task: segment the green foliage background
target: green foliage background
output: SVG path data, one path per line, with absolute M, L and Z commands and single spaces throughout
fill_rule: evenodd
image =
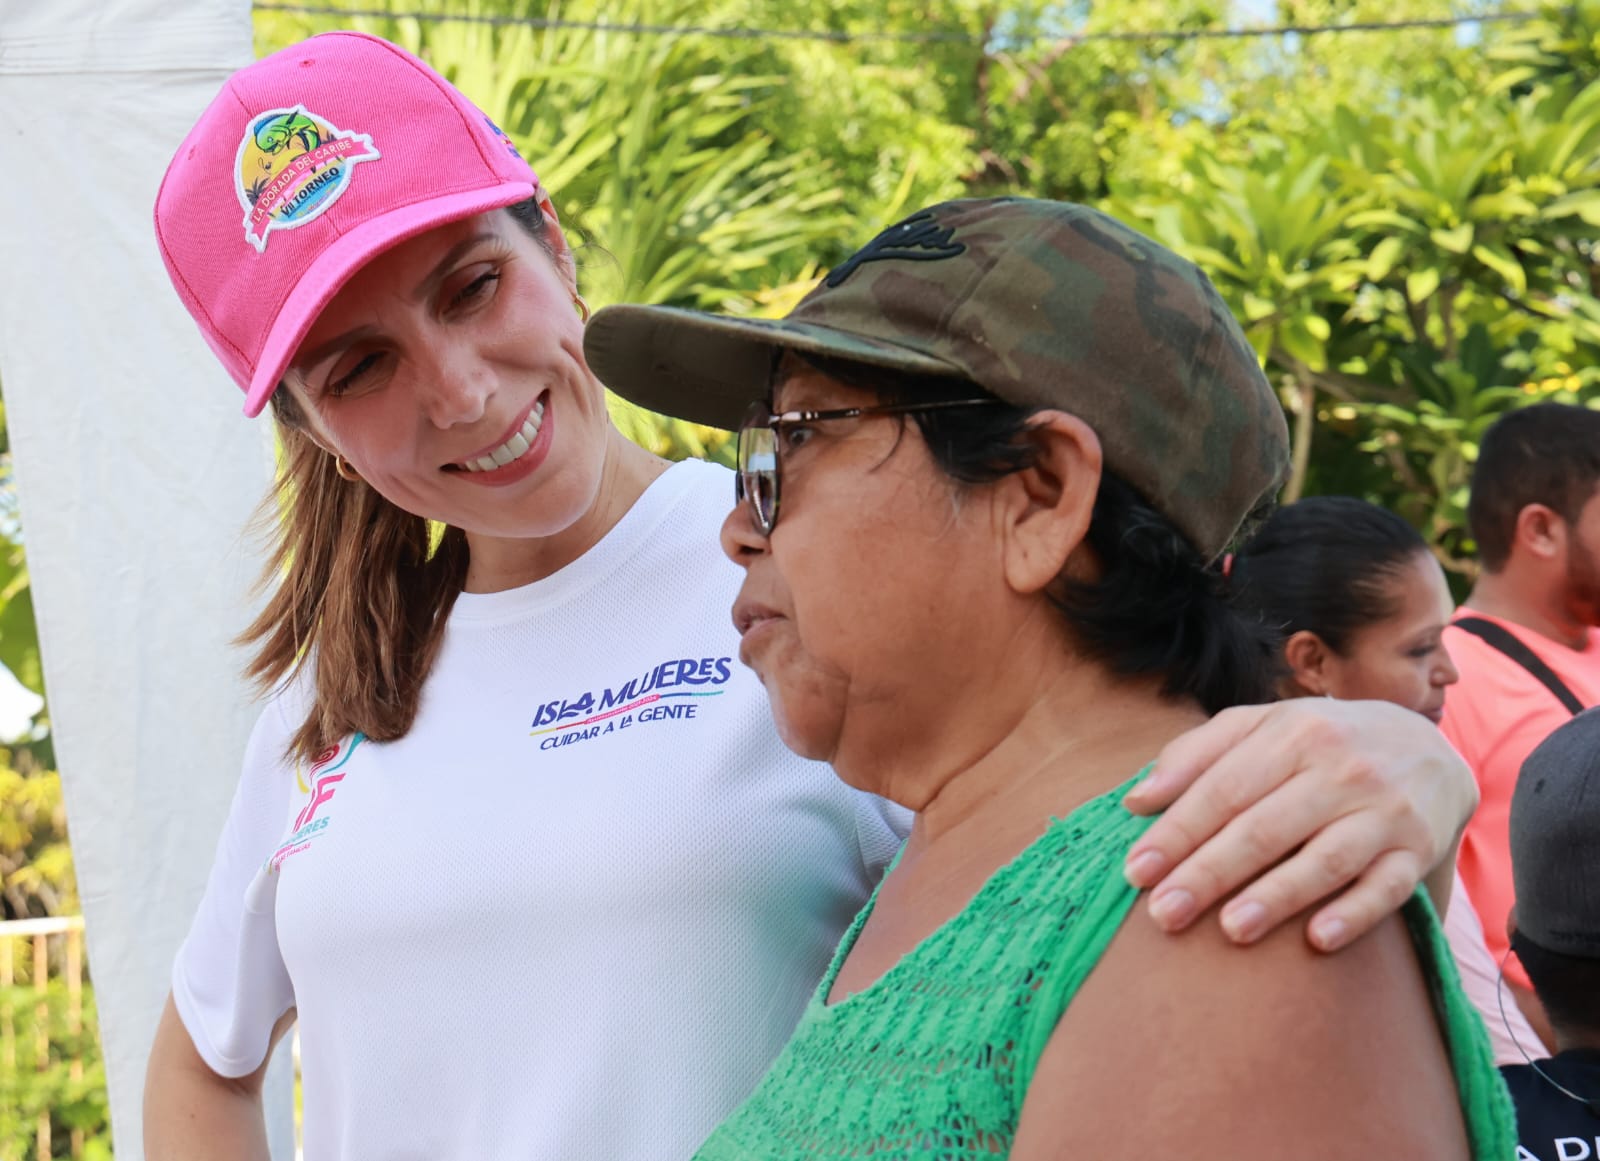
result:
M 259 13 L 258 46 L 263 52 L 344 22 L 393 38 L 424 55 L 476 99 L 514 137 L 553 190 L 584 261 L 589 300 L 656 302 L 744 313 L 781 313 L 813 276 L 908 209 L 946 197 L 1016 193 L 1092 202 L 1153 233 L 1206 268 L 1240 316 L 1280 391 L 1295 434 L 1296 473 L 1285 495 L 1349 492 L 1388 506 L 1418 525 L 1464 589 L 1473 569 L 1464 520 L 1465 489 L 1481 432 L 1505 409 L 1544 397 L 1586 403 L 1594 396 L 1600 317 L 1594 244 L 1600 228 L 1600 2 L 1544 6 L 1539 20 L 1388 34 L 1151 41 L 1092 40 L 1132 29 L 1214 30 L 1234 16 L 1226 0 L 1013 3 L 973 0 L 833 0 L 804 14 L 776 0 L 631 0 L 619 7 L 573 0 L 537 12 L 568 21 L 758 29 L 805 28 L 866 38 L 845 44 L 758 36 L 725 39 L 404 19 L 355 20 Z M 1302 26 L 1484 13 L 1489 5 L 1428 0 L 1284 0 L 1279 20 Z M 729 457 L 727 435 L 640 413 L 617 401 L 613 411 L 628 434 L 666 454 Z M 494 18 L 515 8 L 502 0 L 417 0 L 408 10 Z M 885 39 L 933 32 L 939 41 Z
M 262 54 L 331 27 L 363 27 L 418 51 L 478 102 L 514 138 L 552 190 L 578 255 L 589 302 L 631 301 L 782 315 L 826 268 L 905 211 L 945 198 L 1014 192 L 1095 203 L 1161 238 L 1205 267 L 1242 320 L 1284 403 L 1295 437 L 1295 474 L 1286 497 L 1322 492 L 1362 495 L 1413 520 L 1463 587 L 1473 568 L 1462 512 L 1481 433 L 1504 410 L 1545 398 L 1595 405 L 1600 364 L 1600 0 L 1526 6 L 1538 19 L 1455 30 L 1223 39 L 1110 40 L 1093 36 L 1142 29 L 1203 30 L 1240 22 L 1229 0 L 839 0 L 799 7 L 779 0 L 392 0 L 391 11 L 758 30 L 805 28 L 858 37 L 847 44 L 759 35 L 723 38 L 405 18 L 344 18 L 257 11 L 257 48 Z M 73 913 L 77 903 L 45 710 L 0 763 L 0 906 L 5 917 Z M 0 414 L 0 659 L 28 688 L 44 693 L 22 539 Z M 54 1065 L 46 1074 L 0 1076 L 0 1156 L 31 1157 L 31 1117 L 47 1106 L 106 1155 L 103 1096 L 66 1087 Z M 1279 22 L 1312 25 L 1480 14 L 1500 6 L 1477 0 L 1280 0 Z M 730 459 L 728 434 L 650 415 L 614 399 L 613 414 L 627 434 L 664 455 Z M 100 1079 L 91 1036 L 56 1048 L 62 1062 L 82 1052 L 91 1091 Z M 0 996 L 0 1019 L 31 1020 L 33 995 Z

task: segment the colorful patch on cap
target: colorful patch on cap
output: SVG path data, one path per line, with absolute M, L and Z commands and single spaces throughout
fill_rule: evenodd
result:
M 495 136 L 501 143 L 512 157 L 521 158 L 520 152 L 505 132 L 488 116 L 484 114 L 484 121 Z
M 260 252 L 264 252 L 271 231 L 302 226 L 325 212 L 347 190 L 355 164 L 381 157 L 368 135 L 342 131 L 323 118 L 298 105 L 292 108 L 272 110 L 252 118 L 241 141 L 236 162 L 237 191 L 244 214 L 245 238 Z

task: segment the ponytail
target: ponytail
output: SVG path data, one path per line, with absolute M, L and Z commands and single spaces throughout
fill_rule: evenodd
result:
M 1066 578 L 1052 600 L 1066 618 L 1083 650 L 1123 676 L 1160 675 L 1165 696 L 1193 698 L 1210 715 L 1232 706 L 1270 701 L 1278 648 L 1278 634 L 1238 607 L 1232 587 L 1221 565 L 1208 565 L 1175 527 L 1119 476 L 1103 473 L 1085 540 L 1102 565 L 1100 575 L 1090 582 Z
M 377 742 L 404 737 L 416 718 L 423 685 L 441 645 L 448 615 L 465 581 L 468 551 L 464 532 L 448 526 L 435 546 L 428 522 L 393 505 L 363 481 L 341 478 L 334 459 L 309 436 L 295 399 L 282 386 L 271 398 L 285 460 L 277 484 L 263 505 L 260 522 L 277 533 L 261 582 L 272 593 L 263 611 L 237 640 L 256 649 L 245 673 L 265 692 L 309 670 L 315 703 L 290 742 L 289 755 L 307 759 L 356 731 Z

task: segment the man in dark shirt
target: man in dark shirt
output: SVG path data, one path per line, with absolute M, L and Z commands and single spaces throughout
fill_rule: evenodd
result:
M 1539 1045 L 1522 1045 L 1531 1059 L 1501 1069 L 1516 1106 L 1520 1141 L 1518 1161 L 1600 1161 L 1600 708 L 1577 715 L 1534 750 L 1524 764 L 1512 798 L 1510 823 L 1511 859 L 1517 901 L 1510 921 L 1512 945 L 1553 1025 L 1558 1052 L 1545 1059 Z

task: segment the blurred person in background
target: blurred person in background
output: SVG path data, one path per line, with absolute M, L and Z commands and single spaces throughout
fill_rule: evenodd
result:
M 1515 902 L 1508 833 L 1510 805 L 1521 767 L 1534 748 L 1578 711 L 1600 703 L 1600 594 L 1600 411 L 1547 402 L 1516 410 L 1500 418 L 1484 435 L 1473 472 L 1468 516 L 1482 571 L 1444 638 L 1461 679 L 1448 693 L 1442 731 L 1476 773 L 1481 800 L 1463 835 L 1459 859 L 1461 878 L 1478 913 L 1489 950 L 1498 963 L 1507 956 L 1506 920 Z M 1551 1035 L 1514 954 L 1504 970 L 1518 1002 L 1547 1043 Z
M 1600 1156 L 1600 710 L 1588 710 L 1560 727 L 1533 751 L 1522 769 L 1511 803 L 1509 836 L 1516 901 L 1508 936 L 1548 1019 L 1555 1040 L 1553 1055 L 1523 1037 L 1518 1063 L 1501 1068 L 1516 1107 L 1521 1161 L 1593 1161 Z M 1514 1006 L 1506 1004 L 1507 1019 L 1514 1022 Z
M 1447 691 L 1459 677 L 1442 637 L 1454 607 L 1441 567 L 1421 536 L 1399 516 L 1354 497 L 1317 497 L 1300 500 L 1275 512 L 1236 554 L 1228 573 L 1236 599 L 1283 639 L 1277 692 L 1284 697 L 1324 696 L 1340 699 L 1381 699 L 1415 710 L 1437 724 L 1443 719 Z M 1521 1061 L 1517 1045 L 1538 1043 L 1533 1031 L 1515 1005 L 1503 1019 L 1499 1002 L 1499 966 L 1487 947 L 1478 917 L 1457 874 L 1445 918 L 1445 928 L 1467 993 L 1488 1028 L 1498 1064 Z

